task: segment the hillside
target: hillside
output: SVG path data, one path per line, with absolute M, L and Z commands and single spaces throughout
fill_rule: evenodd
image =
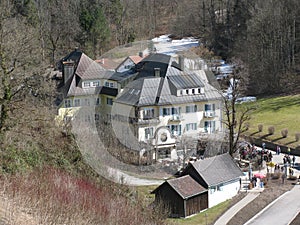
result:
M 251 118 L 249 122 L 249 129 L 245 135 L 257 138 L 274 143 L 280 145 L 287 146 L 291 148 L 299 148 L 300 145 L 299 140 L 300 131 L 299 127 L 300 119 L 299 115 L 300 105 L 300 94 L 283 96 L 266 98 L 259 99 L 256 103 L 252 103 L 258 108 L 251 114 Z M 274 128 L 274 133 L 270 133 L 270 128 Z M 286 137 L 283 136 L 285 130 L 288 132 Z M 259 126 L 263 129 L 259 132 Z

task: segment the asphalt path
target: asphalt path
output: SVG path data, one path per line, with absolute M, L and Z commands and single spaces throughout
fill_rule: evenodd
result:
M 265 208 L 258 214 L 246 223 L 246 225 L 264 225 L 268 224 L 285 225 L 289 224 L 295 217 L 299 212 L 300 210 L 300 185 L 295 185 L 295 186 L 292 190 L 287 192 L 274 201 L 269 205 Z

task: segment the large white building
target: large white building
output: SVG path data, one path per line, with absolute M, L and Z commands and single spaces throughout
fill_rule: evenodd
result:
M 222 131 L 222 97 L 217 89 L 212 85 L 213 81 L 204 70 L 187 70 L 183 69 L 184 59 L 163 54 L 150 54 L 130 69 L 122 72 L 106 70 L 99 64 L 78 50 L 76 50 L 60 61 L 63 75 L 63 80 L 61 88 L 61 102 L 59 106 L 59 117 L 63 119 L 76 117 L 79 110 L 86 109 L 84 114 L 80 115 L 85 122 L 93 120 L 102 120 L 111 126 L 116 138 L 129 149 L 138 152 L 141 158 L 145 152 L 154 149 L 151 159 L 156 160 L 163 157 L 169 157 L 183 135 L 192 135 L 196 137 L 201 133 L 210 134 Z

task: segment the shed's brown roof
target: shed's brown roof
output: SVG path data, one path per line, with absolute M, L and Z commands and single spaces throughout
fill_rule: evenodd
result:
M 166 181 L 180 196 L 184 199 L 194 196 L 207 191 L 207 189 L 206 189 L 198 183 L 191 177 L 188 175 L 174 179 L 171 179 Z

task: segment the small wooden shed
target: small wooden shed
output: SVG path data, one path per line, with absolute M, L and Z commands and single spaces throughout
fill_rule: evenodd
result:
M 197 213 L 207 208 L 208 208 L 208 191 L 194 180 L 193 178 L 188 175 L 182 177 L 174 179 L 167 180 L 153 191 L 155 195 L 155 202 L 161 202 L 164 206 L 170 210 L 170 217 L 186 217 L 193 214 Z

